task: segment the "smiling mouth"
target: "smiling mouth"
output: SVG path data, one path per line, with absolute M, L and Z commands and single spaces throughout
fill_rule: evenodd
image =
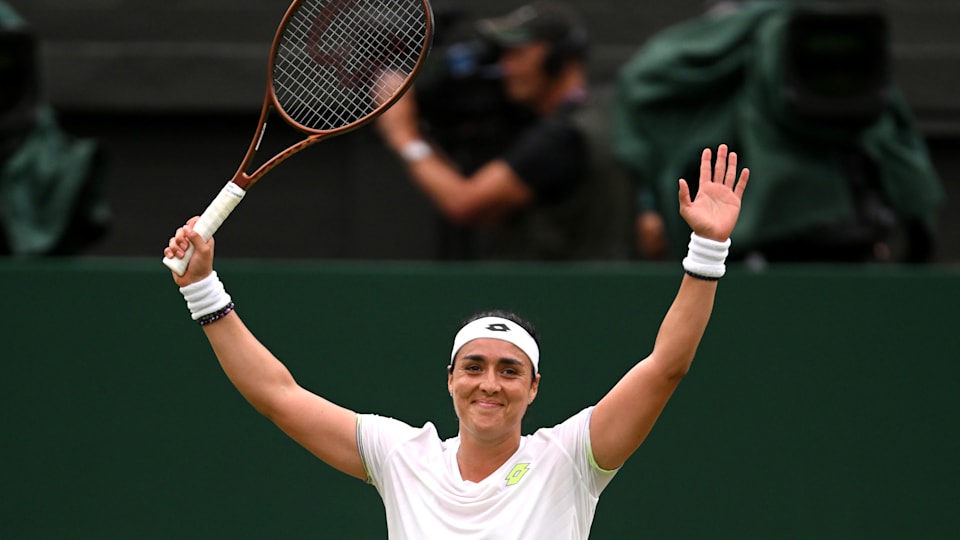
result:
M 479 400 L 472 402 L 476 405 L 486 408 L 494 408 L 499 407 L 503 404 L 497 402 L 481 400 Z

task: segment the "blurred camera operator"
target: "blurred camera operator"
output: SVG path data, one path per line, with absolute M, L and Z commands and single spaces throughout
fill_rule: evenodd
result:
M 504 133 L 513 141 L 504 152 L 467 175 L 433 143 L 427 141 L 421 129 L 416 97 L 413 89 L 377 120 L 377 128 L 387 145 L 405 161 L 409 176 L 451 223 L 481 229 L 489 236 L 477 256 L 481 258 L 519 260 L 573 260 L 624 259 L 631 254 L 632 197 L 629 182 L 613 156 L 605 101 L 588 89 L 584 63 L 589 38 L 584 27 L 569 7 L 558 3 L 538 2 L 521 7 L 503 17 L 480 20 L 475 25 L 479 34 L 499 47 L 498 63 L 507 100 L 528 107 L 537 117 L 519 134 Z

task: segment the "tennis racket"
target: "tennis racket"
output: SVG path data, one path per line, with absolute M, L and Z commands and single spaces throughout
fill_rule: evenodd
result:
M 278 28 L 271 49 L 268 67 L 266 95 L 254 137 L 238 170 L 201 215 L 193 228 L 207 240 L 214 234 L 252 186 L 273 168 L 294 154 L 326 138 L 346 133 L 371 121 L 400 98 L 413 82 L 429 52 L 433 33 L 433 16 L 429 0 L 295 0 L 288 8 Z M 303 138 L 255 167 L 254 158 L 264 137 L 267 121 L 270 116 L 277 116 L 304 134 Z M 191 244 L 182 258 L 164 258 L 163 263 L 178 275 L 183 275 L 194 250 Z

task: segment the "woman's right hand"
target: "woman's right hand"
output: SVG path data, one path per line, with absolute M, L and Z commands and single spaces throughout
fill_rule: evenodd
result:
M 191 243 L 194 245 L 194 251 L 184 274 L 181 276 L 171 272 L 173 278 L 176 284 L 181 287 L 200 281 L 209 275 L 212 271 L 214 248 L 214 240 L 212 236 L 208 241 L 204 241 L 202 236 L 192 228 L 200 216 L 196 216 L 188 220 L 184 226 L 180 227 L 170 239 L 168 245 L 164 250 L 164 256 L 170 258 L 182 258 Z

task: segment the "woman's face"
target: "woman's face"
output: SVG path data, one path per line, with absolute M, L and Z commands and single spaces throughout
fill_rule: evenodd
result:
M 479 338 L 468 342 L 457 352 L 453 368 L 448 377 L 448 387 L 460 424 L 461 436 L 472 436 L 484 440 L 497 440 L 519 433 L 522 419 L 529 405 L 536 398 L 540 375 L 533 375 L 533 366 L 528 356 L 515 345 L 506 341 L 490 338 Z

